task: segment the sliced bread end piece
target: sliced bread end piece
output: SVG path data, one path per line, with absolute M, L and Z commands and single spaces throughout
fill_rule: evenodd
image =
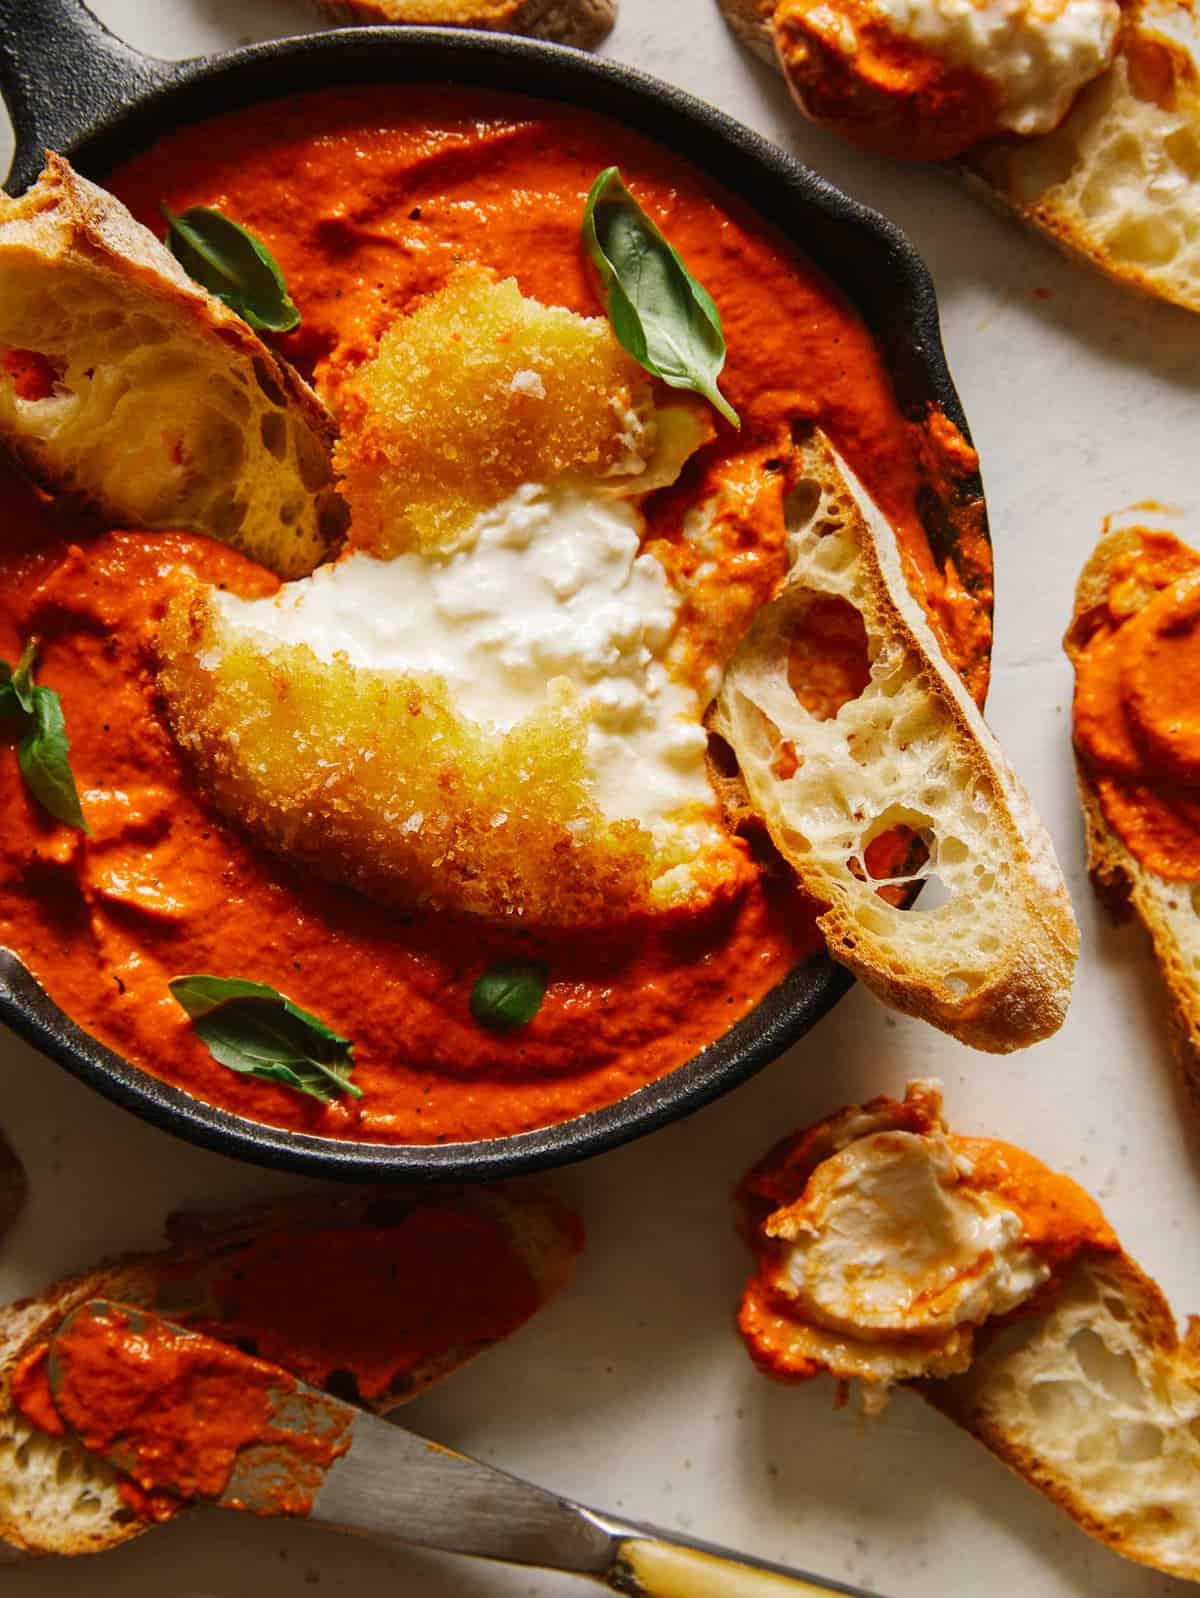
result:
M 777 0 L 720 0 L 721 9 L 730 28 L 747 47 L 770 65 L 779 67 L 774 44 L 771 22 Z
M 827 440 L 817 433 L 805 447 L 788 505 L 791 565 L 782 593 L 762 610 L 725 674 L 712 724 L 735 753 L 749 796 L 804 888 L 824 909 L 818 923 L 832 954 L 886 1002 L 982 1049 L 1003 1053 L 1055 1032 L 1066 1014 L 1079 936 L 1051 843 L 972 699 L 948 664 L 907 585 L 892 528 Z M 913 887 L 933 876 L 951 896 L 928 908 L 902 908 Z M 833 645 L 842 676 L 832 685 L 823 670 Z

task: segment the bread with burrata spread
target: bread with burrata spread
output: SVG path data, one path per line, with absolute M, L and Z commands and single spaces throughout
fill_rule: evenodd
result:
M 342 1197 L 311 1195 L 269 1202 L 234 1214 L 178 1215 L 168 1220 L 166 1250 L 117 1258 L 0 1311 L 0 1560 L 101 1552 L 135 1537 L 182 1505 L 157 1505 L 151 1515 L 124 1494 L 115 1471 L 54 1428 L 55 1413 L 44 1375 L 44 1345 L 69 1312 L 95 1296 L 147 1308 L 263 1356 L 309 1383 L 382 1414 L 406 1402 L 521 1325 L 566 1284 L 583 1239 L 579 1221 L 555 1196 L 532 1184 L 516 1182 L 426 1195 L 370 1189 Z
M 1085 822 L 1090 876 L 1097 895 L 1115 923 L 1136 915 L 1146 932 L 1170 997 L 1170 1018 L 1175 1050 L 1187 1091 L 1200 1108 L 1200 924 L 1197 878 L 1182 869 L 1168 875 L 1169 860 L 1157 858 L 1171 831 L 1181 824 L 1177 817 L 1150 815 L 1140 829 L 1151 846 L 1140 859 L 1108 820 L 1098 783 L 1107 779 L 1090 761 L 1079 723 L 1080 689 L 1077 685 L 1075 759 L 1078 788 Z M 1129 527 L 1106 533 L 1083 568 L 1077 587 L 1073 617 L 1063 642 L 1081 683 L 1086 660 L 1100 630 L 1132 620 L 1167 587 L 1169 578 L 1191 581 L 1179 568 L 1179 554 L 1200 573 L 1200 554 L 1167 534 Z M 1147 566 L 1138 561 L 1149 539 L 1161 541 L 1176 558 L 1156 581 L 1153 560 Z M 1194 679 L 1185 672 L 1176 674 L 1185 693 L 1194 693 Z M 1125 706 L 1115 703 L 1108 707 L 1110 718 L 1126 718 Z M 1186 809 L 1189 789 L 1174 790 Z M 1156 829 L 1167 835 L 1155 840 Z M 1168 803 L 1173 784 L 1167 782 Z
M 786 508 L 790 567 L 780 594 L 760 611 L 724 674 L 710 724 L 733 750 L 751 805 L 761 815 L 777 848 L 822 910 L 817 922 L 831 954 L 886 1002 L 978 1048 L 1004 1053 L 1055 1032 L 1066 1013 L 1078 951 L 1078 931 L 1049 837 L 973 700 L 947 662 L 904 576 L 893 528 L 822 433 L 816 432 L 800 445 Z M 926 910 L 906 897 L 927 878 L 935 878 L 950 896 Z
M 780 1143 L 750 1172 L 739 1189 L 740 1211 L 759 1265 L 743 1299 L 738 1325 L 757 1366 L 776 1379 L 795 1382 L 830 1373 L 840 1382 L 860 1381 L 868 1412 L 882 1412 L 890 1385 L 907 1385 L 964 1428 L 1071 1516 L 1081 1528 L 1126 1557 L 1184 1579 L 1200 1580 L 1200 1321 L 1193 1319 L 1182 1340 L 1165 1296 L 1123 1249 L 1098 1207 L 1076 1184 L 1010 1144 L 951 1133 L 943 1117 L 939 1083 L 912 1082 L 902 1103 L 886 1097 L 846 1109 Z
M 927 158 L 953 158 L 963 178 L 994 205 L 1026 222 L 1061 248 L 1132 288 L 1200 311 L 1200 239 L 1195 220 L 1200 211 L 1200 82 L 1189 35 L 1195 30 L 1190 6 L 1168 8 L 1141 0 L 1123 7 L 1109 64 L 1080 85 L 1054 125 L 974 140 L 970 135 L 983 98 L 950 80 L 928 82 L 930 109 L 923 113 L 920 98 L 897 109 L 890 91 L 911 51 L 884 62 L 878 82 L 851 93 L 844 66 L 806 37 L 812 15 L 823 29 L 832 26 L 826 12 L 804 0 L 719 0 L 730 27 L 755 53 L 789 77 L 810 112 L 875 145 L 886 135 L 889 153 Z M 957 102 L 961 113 L 940 129 L 933 122 Z M 1048 73 L 1056 68 L 1056 54 L 1046 62 Z M 960 13 L 983 16 L 984 7 Z
M 399 24 L 421 26 L 450 26 L 528 35 L 579 48 L 595 48 L 611 31 L 617 16 L 617 0 L 316 0 L 320 10 L 335 21 L 354 24 Z
M 961 169 L 989 199 L 1031 225 L 1069 253 L 1081 257 L 1127 286 L 1195 311 L 1200 310 L 1200 90 L 1194 53 L 1168 30 L 1195 29 L 1191 5 L 1166 9 L 1138 4 L 1125 6 L 1118 52 L 1110 69 L 1082 91 L 1066 118 L 1052 131 L 1030 140 L 1007 140 L 980 146 L 965 158 Z
M 339 544 L 347 514 L 332 480 L 333 419 L 313 391 L 236 313 L 190 278 L 167 248 L 113 196 L 75 173 L 65 159 L 50 152 L 38 182 L 20 197 L 0 196 L 0 443 L 43 488 L 84 505 L 115 526 L 201 533 L 232 545 L 282 576 L 299 576 L 329 556 Z

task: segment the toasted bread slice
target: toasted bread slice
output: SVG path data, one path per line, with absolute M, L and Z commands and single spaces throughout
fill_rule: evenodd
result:
M 1066 1012 L 1078 948 L 1077 928 L 1049 838 L 973 701 L 945 659 L 905 580 L 892 528 L 827 440 L 817 433 L 804 448 L 799 481 L 788 498 L 790 568 L 782 593 L 762 610 L 726 671 L 712 723 L 735 753 L 750 799 L 805 889 L 824 909 L 818 922 L 831 954 L 884 1000 L 974 1046 L 998 1053 L 1022 1047 L 1057 1030 Z M 925 863 L 880 865 L 877 850 L 899 827 L 915 836 Z M 947 901 L 927 911 L 888 901 L 933 875 L 951 892 Z M 829 677 L 830 646 L 840 652 L 841 677 Z
M 744 1229 L 760 1260 L 738 1318 L 750 1352 L 760 1368 L 780 1380 L 806 1380 L 827 1371 L 842 1382 L 861 1379 L 867 1410 L 880 1412 L 888 1383 L 906 1384 L 969 1431 L 1091 1534 L 1127 1557 L 1191 1580 L 1200 1579 L 1200 1322 L 1192 1321 L 1182 1341 L 1162 1292 L 1125 1253 L 1096 1205 L 1075 1184 L 1009 1144 L 951 1134 L 944 1123 L 937 1083 L 917 1082 L 902 1103 L 886 1097 L 844 1110 L 780 1143 L 750 1172 L 738 1191 Z M 860 1173 L 840 1258 L 857 1324 L 830 1326 L 796 1290 L 796 1272 L 782 1253 L 793 1239 L 833 1232 L 827 1201 L 834 1167 Z M 886 1185 L 887 1158 L 925 1149 L 930 1187 L 911 1177 Z M 973 1201 L 965 1231 L 956 1235 L 951 1219 L 960 1193 Z M 996 1215 L 1008 1208 L 1021 1220 L 1017 1235 L 998 1228 Z M 879 1186 L 872 1190 L 861 1173 L 873 1168 Z M 1000 1270 L 995 1238 L 1007 1250 Z M 819 1293 L 828 1301 L 828 1268 Z
M 399 24 L 472 28 L 531 35 L 578 48 L 595 48 L 611 31 L 617 16 L 617 0 L 316 0 L 320 10 L 336 21 L 355 24 Z
M 1096 893 L 1116 923 L 1135 913 L 1147 932 L 1170 997 L 1173 1041 L 1185 1084 L 1196 1105 L 1200 1106 L 1200 919 L 1192 883 L 1166 879 L 1134 857 L 1105 819 L 1095 785 L 1083 758 L 1076 753 L 1076 776 L 1086 829 L 1089 871 Z M 1103 537 L 1082 570 L 1077 589 L 1072 623 L 1065 637 L 1066 651 L 1074 664 L 1085 641 L 1091 614 L 1105 602 L 1112 564 L 1140 539 L 1138 529 L 1121 529 Z
M 984 1331 L 970 1369 L 947 1380 L 916 1384 L 922 1395 L 1067 1512 L 1082 1529 L 1126 1557 L 1189 1581 L 1200 1580 L 1200 1320 L 1192 1318 L 1181 1341 L 1171 1309 L 1157 1285 L 1124 1253 L 1081 1253 L 1051 1307 Z
M 233 545 L 282 576 L 300 576 L 335 551 L 345 525 L 345 508 L 334 487 L 331 456 L 334 422 L 314 393 L 234 312 L 190 279 L 167 249 L 112 196 L 76 174 L 62 157 L 50 154 L 38 183 L 18 199 L 0 195 L 0 441 L 43 487 L 86 503 L 115 527 L 198 532 Z
M 125 1256 L 58 1283 L 0 1313 L 0 1548 L 12 1557 L 101 1552 L 148 1529 L 123 1498 L 115 1472 L 74 1444 L 37 1428 L 13 1405 L 13 1375 L 75 1306 L 97 1296 L 150 1308 L 256 1350 L 306 1380 L 386 1414 L 512 1331 L 565 1284 L 582 1241 L 578 1220 L 555 1197 L 528 1183 L 511 1183 L 423 1196 L 371 1189 L 334 1199 L 324 1194 L 273 1202 L 229 1216 L 178 1216 L 167 1224 L 171 1247 L 159 1253 Z M 311 1277 L 292 1275 L 287 1263 L 294 1246 L 311 1265 Z M 419 1313 L 393 1321 L 397 1295 L 407 1292 Z M 241 1283 L 246 1276 L 260 1278 L 248 1299 Z M 437 1270 L 429 1270 L 431 1247 L 437 1252 Z
M 1200 310 L 1200 89 L 1194 57 L 1176 36 L 1192 22 L 1191 6 L 1172 7 L 1156 2 L 1125 5 L 1121 36 L 1113 66 L 1083 90 L 1062 123 L 1049 134 L 984 142 L 956 163 L 972 187 L 1000 208 L 1021 219 L 1066 251 L 1128 286 L 1194 310 Z M 776 0 L 719 0 L 729 26 L 760 57 L 782 72 L 771 26 Z
M 1192 53 L 1155 24 L 1163 8 L 1126 7 L 1118 54 L 1110 70 L 1083 91 L 1068 115 L 1054 131 L 1036 138 L 984 145 L 967 155 L 962 167 L 1000 205 L 1118 281 L 1194 311 L 1200 309 L 1200 85 Z M 1189 6 L 1171 7 L 1172 18 L 1193 25 Z

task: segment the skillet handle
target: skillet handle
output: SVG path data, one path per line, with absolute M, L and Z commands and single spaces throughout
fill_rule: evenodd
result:
M 174 64 L 143 55 L 112 34 L 80 0 L 0 0 L 0 88 L 14 124 L 16 148 L 6 187 L 13 194 L 22 192 L 37 176 L 46 147 L 65 153 L 85 134 L 107 122 L 132 101 L 170 82 L 175 72 Z

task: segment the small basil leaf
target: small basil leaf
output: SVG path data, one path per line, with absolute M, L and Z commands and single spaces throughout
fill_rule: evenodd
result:
M 281 270 L 268 248 L 249 231 L 213 207 L 195 206 L 178 215 L 164 205 L 162 209 L 168 223 L 167 245 L 188 274 L 258 331 L 287 332 L 300 325 L 300 312 L 290 297 Z
M 350 1079 L 353 1063 L 353 1043 L 267 984 L 194 974 L 173 979 L 168 985 L 173 996 L 192 1020 L 193 1028 L 217 1061 L 231 1070 L 277 1083 L 326 1103 L 342 1093 L 362 1098 L 362 1091 Z
M 34 667 L 39 641 L 36 637 L 26 643 L 16 668 L 12 671 L 10 681 L 12 691 L 21 710 L 28 714 L 34 713 Z
M 498 1030 L 506 1030 L 528 1024 L 537 1014 L 543 1002 L 549 974 L 547 966 L 539 962 L 510 961 L 497 963 L 481 975 L 473 986 L 470 999 L 470 1009 L 473 1016 L 481 1025 Z
M 606 292 L 609 321 L 619 342 L 645 369 L 672 387 L 691 390 L 704 396 L 734 427 L 740 427 L 739 417 L 716 385 L 725 363 L 726 351 L 720 316 L 715 303 L 625 186 L 618 168 L 612 167 L 599 174 L 587 198 L 582 227 L 583 242 Z
M 56 692 L 44 686 L 35 686 L 32 691 L 32 712 L 18 744 L 18 762 L 26 786 L 46 811 L 57 820 L 87 833 L 90 829 L 83 815 L 74 778 L 69 761 L 69 746 L 60 699 Z

